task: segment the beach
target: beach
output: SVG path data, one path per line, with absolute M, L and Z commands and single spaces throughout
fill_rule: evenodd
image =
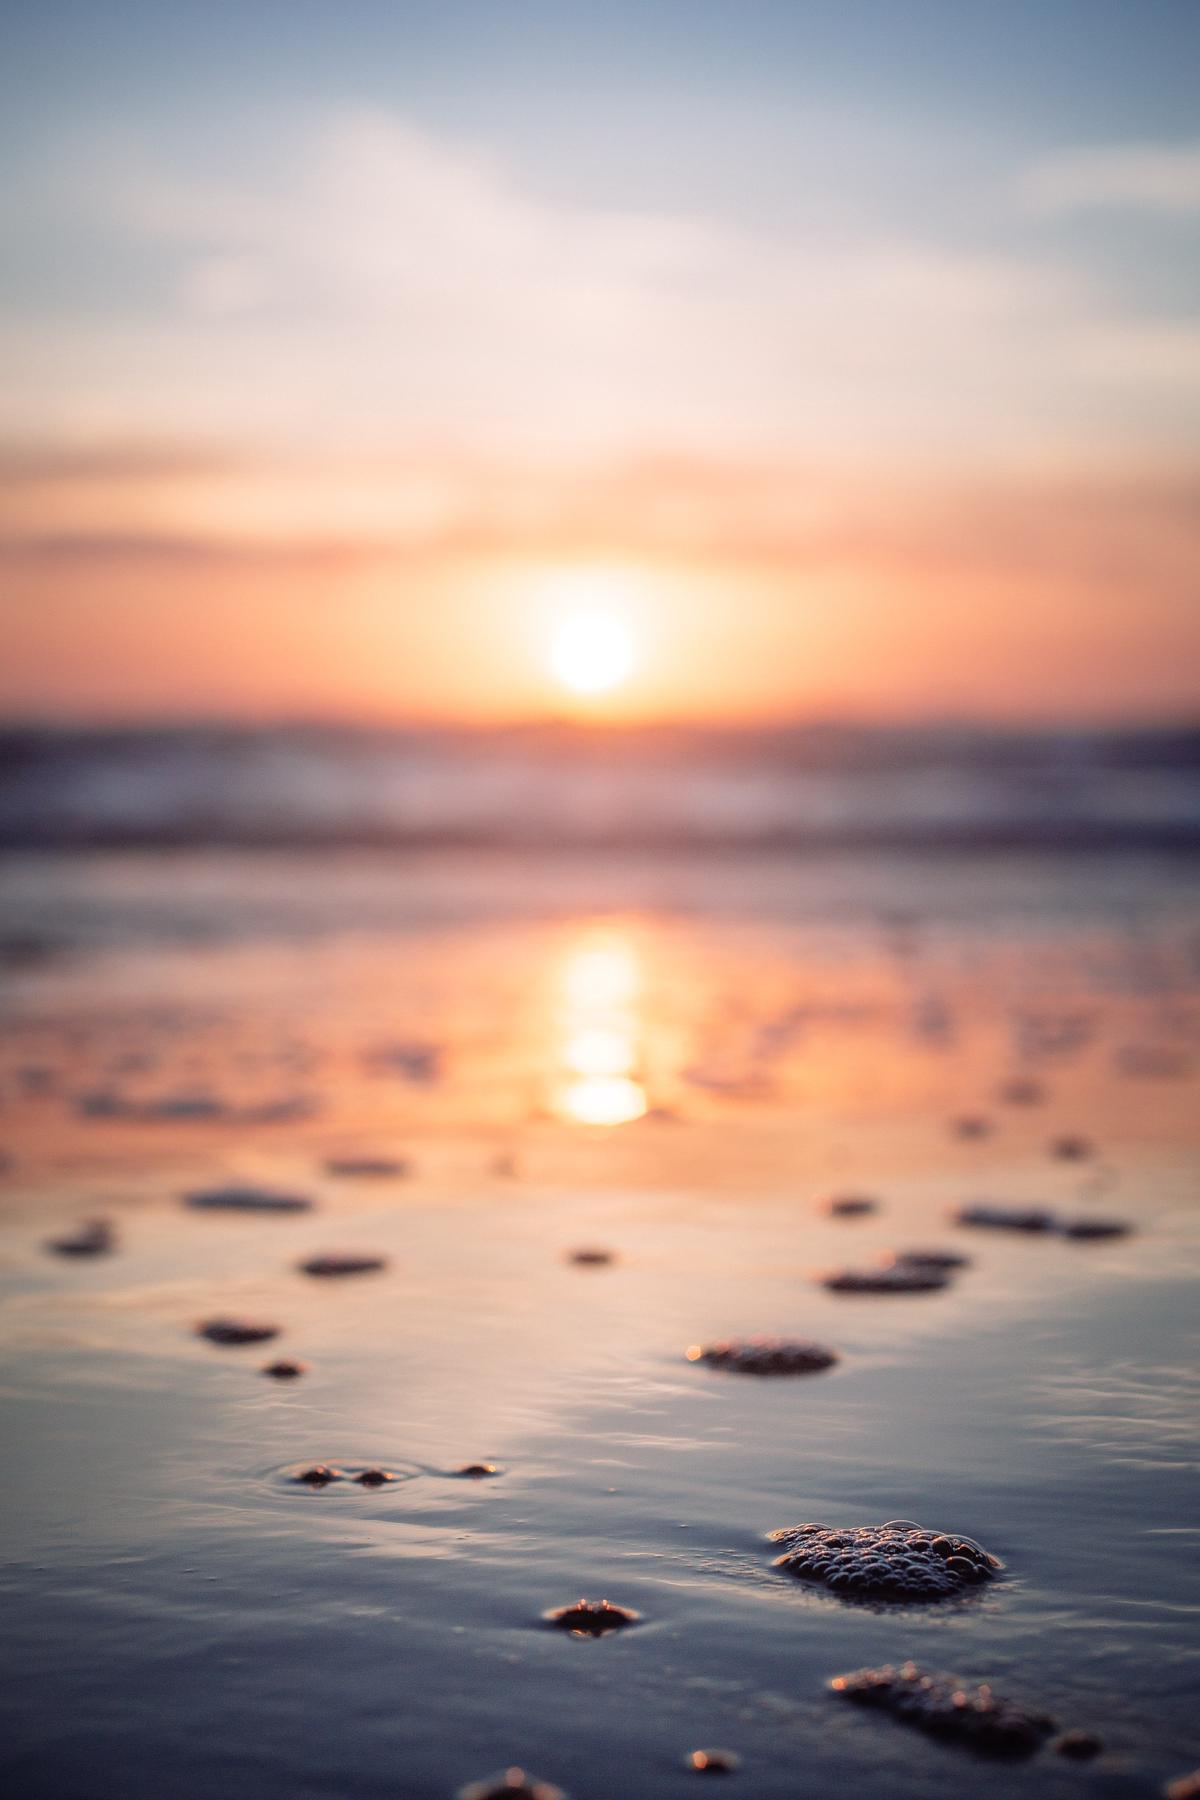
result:
M 10 856 L 0 886 L 4 1029 L 0 1075 L 6 1563 L 0 1628 L 10 1671 L 2 1761 L 9 1792 L 43 1800 L 99 1800 L 154 1787 L 175 1795 L 439 1796 L 516 1765 L 584 1800 L 688 1793 L 698 1747 L 734 1750 L 746 1796 L 981 1793 L 1153 1795 L 1195 1763 L 1194 1283 L 1200 1251 L 1195 1185 L 1200 966 L 1195 861 L 1161 854 L 608 854 L 194 851 Z M 777 1568 L 769 1532 L 809 1521 L 843 1529 L 897 1519 L 973 1538 L 1004 1565 L 994 1581 L 936 1604 L 858 1604 Z M 907 1659 L 994 1689 L 1102 1742 L 1086 1765 L 1045 1746 L 1019 1768 L 838 1701 L 834 1676 Z M 760 1335 L 827 1346 L 838 1359 L 818 1373 L 764 1376 L 703 1362 L 705 1347 Z M 926 1292 L 831 1292 L 830 1273 L 878 1269 L 916 1249 L 967 1260 Z M 543 1616 L 584 1596 L 636 1612 L 631 1629 L 577 1638 Z M 970 1205 L 1048 1211 L 1052 1228 L 1022 1231 L 954 1221 Z M 230 1188 L 312 1202 L 304 1211 L 186 1203 Z M 213 1319 L 278 1327 L 272 1339 L 229 1346 L 196 1334 Z M 96 1218 L 112 1226 L 98 1254 L 48 1249 Z M 300 1265 L 334 1253 L 383 1265 L 325 1278 Z M 1081 1220 L 1121 1225 L 1119 1236 L 1071 1236 Z M 288 1381 L 261 1373 L 278 1358 L 306 1365 Z
M 3 9 L 6 408 L 0 462 L 0 1800 L 683 1800 L 709 1783 L 756 1800 L 1199 1800 L 1200 636 L 1197 6 L 937 0 L 655 0 L 350 0 L 45 0 Z

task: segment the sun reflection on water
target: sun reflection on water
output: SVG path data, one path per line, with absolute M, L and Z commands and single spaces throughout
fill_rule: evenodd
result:
M 629 938 L 613 927 L 591 932 L 570 948 L 562 968 L 559 1063 L 567 1077 L 555 1094 L 555 1112 L 565 1121 L 588 1125 L 613 1126 L 639 1119 L 647 1110 L 646 1092 L 639 1077 L 641 1028 L 637 1005 L 640 991 L 640 973 L 635 949 Z
M 561 1116 L 576 1123 L 609 1126 L 630 1122 L 643 1116 L 647 1109 L 645 1093 L 641 1084 L 627 1077 L 586 1077 L 563 1088 L 559 1093 L 558 1108 Z

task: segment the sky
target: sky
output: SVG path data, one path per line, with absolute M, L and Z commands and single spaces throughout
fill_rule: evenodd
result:
M 248 0 L 235 7 L 126 0 L 45 0 L 0 22 L 3 424 L 0 428 L 0 711 L 11 717 L 522 718 L 580 706 L 604 717 L 1178 719 L 1198 712 L 1200 264 L 1200 10 L 1187 1 L 963 0 L 661 0 L 646 4 Z M 554 675 L 556 634 L 582 609 L 620 622 L 632 648 L 630 677 L 600 699 L 570 698 Z

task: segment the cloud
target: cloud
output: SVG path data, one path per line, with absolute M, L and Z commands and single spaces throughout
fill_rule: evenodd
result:
M 65 445 L 49 441 L 17 443 L 0 441 L 0 495 L 21 488 L 43 488 L 95 484 L 139 487 L 171 478 L 227 474 L 244 465 L 244 457 L 227 451 L 176 442 L 106 441 L 84 445 Z
M 183 473 L 167 454 L 156 468 L 149 447 L 142 452 L 147 473 L 140 485 L 129 480 L 130 453 L 118 446 L 111 454 L 120 482 L 110 479 L 98 450 L 85 477 L 69 459 L 57 473 L 48 460 L 40 484 L 0 475 L 0 555 L 12 566 L 111 569 L 191 567 L 221 572 L 436 568 L 469 560 L 540 565 L 614 561 L 733 574 L 873 570 L 884 588 L 905 577 L 945 581 L 954 570 L 1090 584 L 1096 595 L 1139 583 L 1189 603 L 1200 575 L 1200 497 L 1197 480 L 1182 466 L 1136 467 L 928 479 L 891 468 L 849 472 L 794 458 L 635 456 L 577 466 L 421 451 L 348 461 L 298 458 L 256 465 L 244 458 Z
M 199 259 L 187 268 L 180 282 L 180 295 L 186 309 L 201 317 L 222 318 L 261 310 L 272 298 L 268 278 L 252 257 L 235 255 L 218 255 Z
M 233 177 L 196 163 L 175 166 L 150 142 L 79 169 L 72 195 L 120 253 L 156 256 L 169 273 L 137 312 L 92 311 L 83 292 L 75 314 L 11 319 L 3 336 L 18 374 L 9 409 L 18 426 L 107 435 L 234 437 L 381 443 L 415 435 L 570 452 L 639 444 L 807 444 L 833 455 L 857 454 L 865 442 L 912 454 L 947 455 L 1013 435 L 1054 378 L 1048 347 L 1084 303 L 1077 276 L 1048 262 L 881 230 L 741 226 L 725 219 L 569 202 L 530 191 L 482 149 L 426 133 L 388 112 L 357 109 L 323 117 L 255 154 Z
M 1092 379 L 1143 389 L 1156 383 L 1171 392 L 1200 391 L 1200 320 L 1135 321 L 1095 327 L 1078 334 L 1066 351 L 1073 365 Z
M 1179 443 L 1196 362 L 1190 326 L 1141 316 L 1052 250 L 1003 249 L 997 221 L 983 214 L 959 242 L 837 218 L 837 166 L 826 170 L 828 205 L 802 223 L 782 211 L 772 226 L 633 206 L 605 207 L 541 193 L 481 147 L 420 129 L 388 110 L 352 108 L 259 127 L 257 139 L 181 160 L 146 138 L 64 155 L 72 182 L 37 203 L 65 240 L 82 212 L 110 271 L 125 258 L 143 275 L 120 304 L 95 305 L 84 281 L 68 305 L 0 314 L 9 429 L 17 436 L 83 447 L 113 440 L 213 444 L 346 459 L 418 444 L 434 474 L 406 476 L 391 504 L 422 529 L 438 529 L 441 450 L 480 453 L 493 467 L 539 457 L 579 466 L 666 449 L 725 459 L 793 456 L 840 467 L 884 460 L 948 469 Z M 358 498 L 338 479 L 338 510 L 357 536 L 390 535 L 387 495 L 374 483 Z M 224 489 L 230 530 L 278 528 L 254 519 L 288 503 L 248 480 L 241 499 Z M 1053 187 L 1054 163 L 1029 177 Z
M 1200 142 L 1175 145 L 1140 144 L 1079 149 L 1054 155 L 1029 169 L 1022 180 L 1022 197 L 1035 212 L 1053 215 L 1089 210 L 1120 210 L 1165 215 L 1187 215 L 1200 211 Z

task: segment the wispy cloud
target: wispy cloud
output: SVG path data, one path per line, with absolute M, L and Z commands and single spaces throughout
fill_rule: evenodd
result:
M 1090 210 L 1120 210 L 1166 215 L 1188 215 L 1200 211 L 1200 142 L 1171 145 L 1141 144 L 1092 147 L 1057 153 L 1025 172 L 1021 186 L 1022 197 L 1033 210 L 1051 215 Z
M 955 569 L 1092 582 L 1098 589 L 1138 582 L 1151 570 L 1160 588 L 1190 594 L 1200 576 L 1200 496 L 1195 479 L 1172 465 L 926 479 L 885 466 L 851 472 L 789 457 L 638 456 L 585 464 L 420 451 L 354 458 L 198 459 L 191 469 L 171 452 L 115 446 L 109 455 L 42 457 L 37 481 L 0 451 L 0 553 L 12 561 L 100 566 L 186 563 L 252 569 L 434 565 L 463 558 L 565 562 L 607 559 L 741 571 L 874 570 L 882 581 Z
M 1200 319 L 1133 321 L 1091 327 L 1079 333 L 1067 351 L 1072 365 L 1089 378 L 1143 390 L 1155 384 L 1176 394 L 1188 390 L 1200 394 Z
M 1089 319 L 1093 302 L 1078 272 L 1047 259 L 890 230 L 769 228 L 656 210 L 607 209 L 532 193 L 482 150 L 420 130 L 389 112 L 355 110 L 322 117 L 226 179 L 197 164 L 173 170 L 153 144 L 133 145 L 117 166 L 98 154 L 72 178 L 75 207 L 83 184 L 93 228 L 165 262 L 160 301 L 129 312 L 95 313 L 83 295 L 77 315 L 12 318 L 3 334 L 18 376 L 9 418 L 82 436 L 195 434 L 204 437 L 386 443 L 415 436 L 570 453 L 655 444 L 806 447 L 836 458 L 871 449 L 914 458 L 987 454 L 1033 433 L 1072 429 L 1071 395 L 1063 391 L 1061 339 Z

